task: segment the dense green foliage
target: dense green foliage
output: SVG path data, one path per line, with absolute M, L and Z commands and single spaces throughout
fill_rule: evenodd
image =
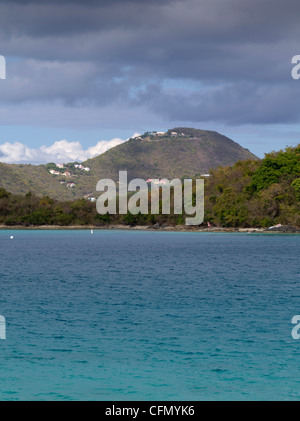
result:
M 300 226 L 300 145 L 294 148 L 289 147 L 284 150 L 267 154 L 261 162 L 250 160 L 238 162 L 231 167 L 220 168 L 211 172 L 211 177 L 206 184 L 205 214 L 206 220 L 218 225 L 231 227 L 268 226 L 279 223 Z
M 274 152 L 266 156 L 261 165 L 255 173 L 252 178 L 251 187 L 258 191 L 262 189 L 266 189 L 272 184 L 280 182 L 284 180 L 293 180 L 297 174 L 300 174 L 300 149 L 294 148 L 286 148 L 285 151 Z
M 85 199 L 78 199 L 74 201 L 62 202 L 52 199 L 47 196 L 43 198 L 38 197 L 29 192 L 24 196 L 11 194 L 0 188 L 0 223 L 9 226 L 41 226 L 46 225 L 69 226 L 88 226 L 86 225 L 100 226 L 110 224 L 137 225 L 151 225 L 157 223 L 166 223 L 175 225 L 179 215 L 141 215 L 143 214 L 133 215 L 129 212 L 124 215 L 111 215 L 107 214 L 103 215 L 98 214 L 95 203 Z
M 298 178 L 294 180 L 291 185 L 294 189 L 295 191 L 295 195 L 298 201 L 300 201 L 300 178 Z
M 220 167 L 210 172 L 211 176 L 205 180 L 205 212 L 204 227 L 209 222 L 213 225 L 227 227 L 265 227 L 279 223 L 300 226 L 300 145 L 294 148 L 290 147 L 283 151 L 268 153 L 263 160 L 250 159 L 236 162 L 233 166 Z M 99 215 L 96 210 L 96 204 L 85 199 L 78 199 L 71 201 L 60 202 L 47 196 L 41 198 L 29 192 L 25 195 L 14 195 L 0 187 L 0 224 L 29 226 L 48 225 L 66 226 L 71 225 L 91 225 L 98 226 L 110 224 L 145 225 L 165 224 L 170 225 L 184 224 L 185 215 L 150 215 L 133 215 L 129 212 L 125 215 Z

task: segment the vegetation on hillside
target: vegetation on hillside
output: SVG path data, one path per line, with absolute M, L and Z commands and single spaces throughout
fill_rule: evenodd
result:
M 250 159 L 236 162 L 233 166 L 220 167 L 211 171 L 211 176 L 205 180 L 205 218 L 203 223 L 204 227 L 208 222 L 212 225 L 226 227 L 266 227 L 277 224 L 300 226 L 300 144 L 296 148 L 289 147 L 284 150 L 267 154 L 263 160 L 259 161 Z M 47 196 L 42 198 L 38 197 L 30 192 L 25 195 L 14 195 L 0 187 L 0 223 L 10 226 L 17 225 L 29 226 L 48 225 L 59 225 L 63 226 L 74 225 L 92 225 L 99 226 L 109 224 L 142 225 L 166 224 L 171 225 L 184 224 L 185 215 L 150 215 L 133 215 L 129 213 L 125 215 L 98 215 L 95 202 L 84 199 L 60 202 Z
M 68 201 L 87 196 L 95 196 L 97 182 L 102 178 L 109 178 L 117 181 L 119 177 L 119 171 L 127 170 L 129 179 L 138 178 L 161 178 L 165 177 L 170 179 L 189 175 L 190 177 L 208 172 L 210 168 L 216 168 L 221 165 L 231 165 L 239 159 L 257 158 L 247 150 L 228 138 L 216 132 L 185 128 L 175 128 L 161 135 L 154 132 L 148 132 L 138 138 L 134 138 L 115 147 L 92 159 L 85 161 L 83 165 L 90 168 L 89 172 L 75 168 L 75 163 L 65 163 L 63 168 L 59 168 L 54 162 L 43 165 L 13 165 L 0 163 L 0 186 L 13 194 L 25 194 L 29 191 L 40 197 L 47 196 L 62 201 Z M 71 174 L 67 177 L 62 174 L 67 171 Z M 51 169 L 59 174 L 50 174 Z M 173 134 L 178 132 L 178 136 Z
M 151 178 L 166 178 L 171 179 L 188 175 L 192 177 L 206 173 L 211 169 L 219 166 L 230 165 L 241 159 L 258 159 L 256 156 L 230 139 L 216 132 L 185 128 L 175 128 L 159 136 L 156 132 L 148 132 L 141 136 L 123 143 L 92 159 L 85 161 L 84 165 L 88 165 L 99 178 L 109 178 L 117 181 L 121 170 L 127 170 L 129 179 L 138 178 L 146 179 Z M 178 132 L 178 136 L 171 135 Z
M 211 171 L 211 177 L 206 184 L 205 203 L 205 219 L 217 225 L 228 227 L 268 226 L 280 223 L 300 226 L 300 145 L 294 148 L 289 147 L 284 150 L 267 154 L 261 162 L 251 160 L 239 161 L 231 167 L 225 167 Z

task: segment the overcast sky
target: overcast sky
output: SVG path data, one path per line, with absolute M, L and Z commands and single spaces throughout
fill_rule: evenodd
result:
M 148 130 L 165 130 L 178 126 L 216 130 L 228 136 L 260 156 L 267 152 L 300 143 L 300 81 L 291 77 L 291 58 L 300 52 L 300 2 L 296 0 L 147 0 L 42 1 L 0 0 L 0 53 L 7 59 L 7 80 L 0 80 L 0 160 L 7 162 L 44 162 L 66 149 L 66 161 L 76 149 L 78 159 L 85 159 L 121 142 L 135 133 L 142 133 Z

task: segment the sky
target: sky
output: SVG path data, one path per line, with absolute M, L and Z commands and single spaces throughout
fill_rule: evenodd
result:
M 0 161 L 10 163 L 31 163 L 80 161 L 99 154 L 137 134 L 150 130 L 164 131 L 176 127 L 192 127 L 207 130 L 215 130 L 231 138 L 260 157 L 265 153 L 300 144 L 300 81 L 292 78 L 292 57 L 300 53 L 300 4 L 298 0 L 93 0 L 89 1 L 67 0 L 0 0 L 0 54 L 6 58 L 6 80 L 0 80 Z

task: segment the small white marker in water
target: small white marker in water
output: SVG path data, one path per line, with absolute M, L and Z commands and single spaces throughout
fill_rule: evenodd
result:
M 11 234 L 10 239 L 14 239 L 14 235 L 13 237 Z
M 93 234 L 93 229 L 91 229 L 91 234 Z
M 4 316 L 0 315 L 0 339 L 4 339 L 5 341 L 6 337 L 6 322 Z

